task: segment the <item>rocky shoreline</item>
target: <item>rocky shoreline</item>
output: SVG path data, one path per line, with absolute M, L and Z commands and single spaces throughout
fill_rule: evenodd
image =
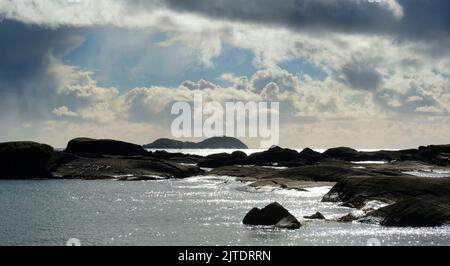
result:
M 416 171 L 435 171 L 444 170 L 450 167 L 450 145 L 431 145 L 409 150 L 364 152 L 345 147 L 333 148 L 321 153 L 306 148 L 300 152 L 278 147 L 249 155 L 239 151 L 230 154 L 224 153 L 210 155 L 205 157 L 180 153 L 170 153 L 162 151 L 150 152 L 139 145 L 115 140 L 100 140 L 85 138 L 78 138 L 70 141 L 64 151 L 56 151 L 49 145 L 32 142 L 18 142 L 0 143 L 0 179 L 62 178 L 97 179 L 108 179 L 126 181 L 184 178 L 206 174 L 211 175 L 232 176 L 254 187 L 270 186 L 275 188 L 304 190 L 310 187 L 334 186 L 323 198 L 323 202 L 338 202 L 345 206 L 364 211 L 362 216 L 357 217 L 350 214 L 337 220 L 344 222 L 352 221 L 378 223 L 384 226 L 439 226 L 450 223 L 450 178 L 419 177 L 407 174 Z M 366 207 L 370 201 L 382 201 L 386 206 L 375 210 Z M 325 219 L 319 212 L 307 219 Z M 363 161 L 382 161 L 386 163 L 373 163 L 357 164 Z M 295 226 L 283 226 L 287 228 L 299 228 L 290 215 L 288 220 L 294 221 Z

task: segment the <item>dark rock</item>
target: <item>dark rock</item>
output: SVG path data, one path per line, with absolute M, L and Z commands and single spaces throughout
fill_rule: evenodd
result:
M 304 148 L 299 154 L 300 159 L 301 159 L 305 160 L 308 164 L 312 164 L 316 163 L 320 161 L 324 158 L 324 155 L 309 148 Z
M 292 161 L 293 160 L 299 158 L 299 153 L 294 150 L 281 148 L 276 146 L 277 147 L 273 147 L 266 151 L 254 153 L 247 157 L 246 164 L 255 165 L 272 165 L 276 163 Z
M 422 146 L 420 147 L 415 155 L 415 159 L 421 161 L 436 165 L 443 166 L 448 166 L 450 163 L 450 145 L 430 145 L 428 146 Z
M 59 151 L 53 151 L 47 165 L 48 172 L 52 172 L 56 171 L 57 168 L 70 162 L 80 157 L 73 154 L 63 152 Z
M 77 138 L 70 141 L 69 142 L 65 151 L 65 152 L 70 153 L 80 154 L 85 153 L 105 155 L 119 155 L 128 156 L 139 155 L 143 155 L 147 154 L 147 151 L 138 145 L 121 141 L 102 139 Z
M 354 158 L 358 156 L 358 151 L 354 149 L 346 147 L 338 147 L 336 148 L 332 148 L 327 150 L 323 153 L 324 157 L 338 159 L 349 161 L 354 159 Z
M 189 164 L 197 164 L 200 160 L 204 159 L 204 157 L 199 155 L 186 154 L 182 153 L 172 153 L 162 150 L 158 150 L 156 151 L 150 152 L 146 155 L 149 157 L 157 158 L 172 161 L 170 162 Z
M 310 162 L 304 159 L 300 158 L 285 162 L 281 162 L 277 163 L 277 166 L 282 167 L 286 167 L 290 168 L 295 167 L 299 167 L 308 165 L 312 164 Z
M 423 195 L 429 195 L 442 196 L 449 195 L 450 191 L 450 179 L 446 178 L 427 178 L 404 175 L 402 176 L 356 176 L 344 178 L 337 183 L 323 198 L 323 201 L 334 202 L 341 201 L 345 202 L 350 201 L 358 201 L 362 199 L 369 200 L 378 200 L 391 203 L 407 198 Z
M 231 165 L 242 164 L 244 163 L 247 157 L 247 156 L 244 152 L 240 151 L 236 151 L 230 154 L 226 153 L 222 153 L 209 155 L 203 159 L 199 161 L 197 165 L 201 167 L 214 168 Z
M 328 164 L 321 163 L 316 165 L 309 165 L 284 169 L 274 169 L 262 166 L 235 166 L 237 165 L 219 167 L 207 173 L 213 175 L 223 175 L 241 177 L 250 177 L 265 180 L 272 180 L 281 178 L 293 181 L 303 181 L 326 182 L 336 182 L 346 177 L 361 175 L 371 175 L 388 174 L 392 176 L 397 176 L 402 174 L 394 170 L 380 170 L 376 171 L 363 169 L 358 169 L 352 168 L 350 164 L 329 162 Z
M 293 230 L 300 228 L 301 226 L 300 222 L 293 216 L 291 215 L 287 215 L 275 224 L 274 227 L 277 228 Z
M 163 160 L 144 157 L 133 157 L 129 158 L 123 157 L 112 157 L 110 158 L 78 158 L 58 168 L 53 174 L 55 177 L 66 178 L 97 179 L 139 180 L 148 180 L 174 178 L 184 178 L 204 173 L 199 167 L 178 164 Z
M 344 165 L 324 164 L 319 164 L 317 165 L 310 165 L 280 170 L 274 174 L 265 176 L 264 178 L 272 178 L 276 176 L 296 180 L 314 181 L 329 182 L 335 182 L 340 180 L 343 178 L 356 175 L 369 174 L 369 172 L 363 169 L 355 169 Z
M 247 213 L 243 220 L 243 224 L 250 225 L 258 225 L 273 226 L 278 228 L 293 229 L 298 229 L 301 225 L 299 221 L 283 207 L 279 203 L 275 202 L 268 205 L 262 209 L 254 208 Z
M 357 217 L 351 214 L 347 214 L 347 215 L 341 217 L 336 220 L 336 221 L 341 222 L 350 222 L 354 221 L 358 219 Z
M 430 145 L 425 147 L 423 146 L 419 147 L 419 149 L 417 153 L 417 156 L 430 157 L 430 156 L 442 153 L 450 153 L 450 145 Z
M 450 222 L 450 178 L 428 178 L 409 176 L 356 176 L 342 179 L 323 197 L 323 201 L 343 201 L 349 206 L 353 206 L 358 207 L 364 202 L 371 200 L 378 200 L 391 204 L 387 206 L 371 212 L 366 216 L 381 218 L 381 224 L 387 226 L 410 226 L 414 227 L 427 226 L 439 226 Z
M 261 178 L 268 175 L 273 174 L 275 174 L 279 172 L 279 170 L 264 168 L 260 166 L 241 166 L 231 165 L 233 166 L 228 166 L 220 167 L 216 168 L 211 171 L 208 172 L 208 175 L 227 176 L 241 177 L 256 178 Z
M 411 227 L 426 227 L 441 226 L 450 222 L 450 201 L 448 197 L 446 198 L 430 196 L 419 196 L 417 197 L 409 198 L 379 209 L 373 212 L 368 214 L 368 216 L 380 217 L 382 218 L 381 225 L 388 226 Z
M 246 149 L 248 148 L 244 143 L 239 140 L 235 138 L 229 137 L 214 137 L 212 138 L 206 139 L 198 143 L 190 142 L 186 142 L 164 138 L 158 139 L 152 143 L 142 146 L 147 149 Z
M 316 212 L 316 213 L 310 216 L 304 216 L 304 218 L 309 219 L 317 219 L 322 220 L 326 219 L 320 212 Z
M 49 176 L 48 165 L 50 159 L 52 155 L 53 149 L 51 146 L 34 142 L 9 142 L 5 143 L 0 143 L 0 179 L 28 178 L 47 177 Z
M 337 148 L 332 148 L 324 152 L 323 156 L 327 158 L 337 159 L 347 161 L 382 161 L 405 160 L 409 160 L 414 159 L 415 154 L 415 150 L 388 151 L 382 151 L 384 150 L 378 151 L 368 152 L 362 151 L 358 152 L 357 150 L 351 148 L 345 147 L 339 147 Z

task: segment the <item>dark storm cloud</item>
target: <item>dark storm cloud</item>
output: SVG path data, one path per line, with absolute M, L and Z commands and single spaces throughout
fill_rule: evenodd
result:
M 353 88 L 371 91 L 378 89 L 383 80 L 381 74 L 371 67 L 370 67 L 363 63 L 352 63 L 345 66 L 342 71 L 344 78 L 343 82 L 348 84 Z
M 11 21 L 4 21 L 0 23 L 0 35 L 2 40 L 0 44 L 0 112 L 7 113 L 16 112 L 16 115 L 22 115 L 31 118 L 42 116 L 49 113 L 52 109 L 56 101 L 64 101 L 63 98 L 55 94 L 55 84 L 53 78 L 48 72 L 48 68 L 51 62 L 51 55 L 55 58 L 61 58 L 72 49 L 80 44 L 82 38 L 77 34 L 78 30 L 61 28 L 57 29 L 50 29 L 36 26 L 26 25 L 19 22 Z
M 286 26 L 295 30 L 322 29 L 336 31 L 375 34 L 391 34 L 399 38 L 411 38 L 415 39 L 438 38 L 449 34 L 450 30 L 450 0 L 401 0 L 397 1 L 403 9 L 403 16 L 400 16 L 385 4 L 374 1 L 354 0 L 284 0 L 280 1 L 266 0 L 218 0 L 214 1 L 204 0 L 166 0 L 169 7 L 182 12 L 191 12 L 215 18 L 244 21 L 265 24 L 272 24 Z
M 325 28 L 331 27 L 337 30 L 350 31 L 354 31 L 385 28 L 389 22 L 394 23 L 395 19 L 392 12 L 385 8 L 380 8 L 380 5 L 363 1 L 359 3 L 352 0 L 288 0 L 283 1 L 263 0 L 250 0 L 246 1 L 234 0 L 219 0 L 215 1 L 201 0 L 166 0 L 170 7 L 180 11 L 185 11 L 198 13 L 214 17 L 260 23 L 272 23 L 287 26 L 296 29 L 302 29 L 310 27 Z
M 4 21 L 0 23 L 0 35 L 2 39 L 0 43 L 0 91 L 10 90 L 19 91 L 32 80 L 38 79 L 45 75 L 50 54 L 57 57 L 63 56 L 75 46 L 79 45 L 80 40 L 76 33 L 79 30 L 61 28 L 57 29 L 49 29 L 36 26 L 28 25 L 13 21 Z

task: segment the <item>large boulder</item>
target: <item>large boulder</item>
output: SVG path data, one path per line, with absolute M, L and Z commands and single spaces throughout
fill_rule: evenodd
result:
M 264 151 L 251 154 L 247 157 L 246 164 L 255 165 L 271 165 L 276 164 L 282 162 L 287 162 L 299 158 L 299 154 L 296 150 L 287 149 L 276 146 Z
M 331 148 L 327 150 L 323 153 L 324 157 L 343 160 L 349 161 L 352 160 L 358 156 L 358 151 L 354 149 L 347 147 L 337 147 L 335 148 Z
M 148 153 L 144 148 L 139 145 L 134 144 L 121 141 L 106 139 L 77 138 L 70 141 L 69 142 L 64 152 L 70 153 L 81 154 L 90 154 L 113 155 L 121 155 L 125 156 L 144 155 Z
M 241 164 L 243 164 L 247 158 L 247 156 L 244 152 L 240 151 L 236 151 L 230 154 L 228 153 L 222 153 L 209 155 L 203 159 L 200 160 L 197 164 L 197 165 L 201 167 L 214 168 L 225 166 Z
M 301 227 L 300 223 L 291 213 L 278 203 L 275 202 L 268 205 L 262 209 L 254 208 L 247 213 L 243 220 L 243 224 L 250 225 L 254 225 L 273 226 L 277 228 L 293 229 L 297 229 Z
M 309 148 L 305 148 L 299 153 L 299 157 L 302 159 L 303 159 L 310 164 L 316 163 L 320 161 L 324 158 L 324 155 Z
M 0 177 L 1 179 L 46 177 L 49 175 L 48 166 L 49 161 L 52 155 L 53 149 L 51 146 L 34 142 L 9 142 L 5 143 L 0 143 Z
M 298 155 L 298 156 L 293 153 L 294 157 L 296 157 L 292 160 L 285 162 L 280 162 L 276 165 L 278 166 L 287 167 L 298 167 L 307 165 L 311 165 L 315 164 L 319 162 L 324 158 L 323 154 L 315 151 L 309 148 L 304 148 Z

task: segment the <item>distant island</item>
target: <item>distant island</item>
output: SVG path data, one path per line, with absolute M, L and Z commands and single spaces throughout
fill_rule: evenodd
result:
M 143 145 L 144 148 L 149 149 L 248 149 L 247 145 L 243 143 L 243 142 L 236 138 L 223 136 L 224 137 L 215 137 L 209 138 L 197 143 L 195 142 L 182 141 L 165 138 L 161 138 L 149 144 Z

